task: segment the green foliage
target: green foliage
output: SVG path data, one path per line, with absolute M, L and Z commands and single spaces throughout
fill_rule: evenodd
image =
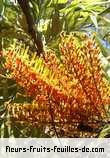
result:
M 100 133 L 98 137 L 101 138 L 110 138 L 110 125 L 108 124 L 109 125 L 105 125 Z

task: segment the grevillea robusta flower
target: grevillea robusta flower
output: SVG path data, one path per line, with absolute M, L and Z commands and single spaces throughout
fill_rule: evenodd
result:
M 77 126 L 81 122 L 90 122 L 94 120 L 103 119 L 107 116 L 107 107 L 110 102 L 110 88 L 109 83 L 105 80 L 102 69 L 99 57 L 100 49 L 92 39 L 86 37 L 79 43 L 78 39 L 72 35 L 67 35 L 61 38 L 61 43 L 59 44 L 59 48 L 61 56 L 61 61 L 56 57 L 55 53 L 51 50 L 46 51 L 43 57 L 37 57 L 35 54 L 31 57 L 28 53 L 28 48 L 23 48 L 23 45 L 18 46 L 17 44 L 12 48 L 4 53 L 6 58 L 5 67 L 10 70 L 12 78 L 21 86 L 25 89 L 26 94 L 32 97 L 34 101 L 31 105 L 27 106 L 19 105 L 14 106 L 10 106 L 11 112 L 13 107 L 16 109 L 13 115 L 15 119 L 21 120 L 25 120 L 39 123 L 44 122 L 51 122 L 63 124 L 62 128 L 66 129 L 68 124 L 68 129 L 73 122 L 77 122 Z

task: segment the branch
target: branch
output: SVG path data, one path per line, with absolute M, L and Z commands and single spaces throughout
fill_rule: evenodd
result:
M 43 45 L 39 32 L 35 30 L 35 26 L 34 21 L 32 16 L 31 11 L 29 4 L 29 1 L 27 0 L 17 0 L 26 18 L 26 19 L 28 26 L 28 32 L 31 36 L 33 38 L 34 42 L 37 47 L 37 53 L 40 57 L 40 54 L 44 52 L 43 47 Z

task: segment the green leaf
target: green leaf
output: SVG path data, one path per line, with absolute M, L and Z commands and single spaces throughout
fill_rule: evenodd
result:
M 99 15 L 103 16 L 109 13 L 110 13 L 110 7 L 109 7 L 105 9 L 104 9 Z
M 90 15 L 90 17 L 92 21 L 96 28 L 97 30 L 98 28 L 97 18 L 96 15 L 92 15 L 94 14 Z
M 83 3 L 89 7 L 90 6 L 101 5 L 101 6 L 106 4 L 110 4 L 110 1 L 108 0 L 109 1 L 99 0 L 90 0 L 92 1 L 88 0 L 83 0 L 83 2 L 81 3 Z
M 1 16 L 3 9 L 3 0 L 0 0 L 0 16 Z
M 67 0 L 56 0 L 57 2 L 58 3 L 62 3 L 60 4 L 64 3 L 67 3 L 69 1 Z
M 95 39 L 101 50 L 104 57 L 107 57 L 109 55 L 110 49 L 106 48 L 103 44 L 99 36 L 97 35 L 95 35 Z
M 63 4 L 68 2 L 68 0 L 51 0 L 50 3 L 51 4 Z
M 67 0 L 50 0 L 50 1 L 47 6 L 48 7 L 55 7 L 55 5 L 61 4 L 65 4 L 69 1 Z
M 110 26 L 110 19 L 102 16 L 99 16 L 101 20 L 107 24 L 107 22 Z
M 39 11 L 40 13 L 39 8 L 36 2 L 32 1 L 31 0 L 32 7 L 33 5 L 32 9 L 36 19 L 37 18 L 38 18 L 39 13 Z
M 110 125 L 105 125 L 101 132 L 100 133 L 98 137 L 99 138 L 107 138 L 108 135 L 110 135 Z

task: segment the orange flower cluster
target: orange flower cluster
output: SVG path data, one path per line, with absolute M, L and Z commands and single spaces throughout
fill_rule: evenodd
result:
M 61 61 L 56 57 L 55 52 L 50 50 L 46 51 L 43 57 L 37 57 L 35 54 L 31 57 L 28 53 L 28 49 L 22 46 L 15 46 L 9 51 L 5 53 L 6 59 L 5 67 L 11 71 L 11 75 L 14 80 L 21 86 L 25 89 L 27 95 L 33 97 L 34 101 L 32 105 L 25 109 L 24 106 L 20 106 L 19 110 L 14 112 L 14 117 L 20 120 L 29 120 L 38 122 L 44 122 L 65 123 L 69 122 L 69 124 L 76 122 L 78 123 L 86 121 L 88 122 L 94 119 L 94 120 L 105 118 L 107 114 L 106 109 L 110 102 L 110 87 L 108 82 L 104 79 L 99 57 L 100 50 L 97 46 L 95 42 L 87 37 L 83 38 L 83 40 L 79 42 L 77 38 L 72 35 L 67 35 L 61 38 L 59 47 L 61 55 Z M 21 115 L 21 111 L 29 115 Z

